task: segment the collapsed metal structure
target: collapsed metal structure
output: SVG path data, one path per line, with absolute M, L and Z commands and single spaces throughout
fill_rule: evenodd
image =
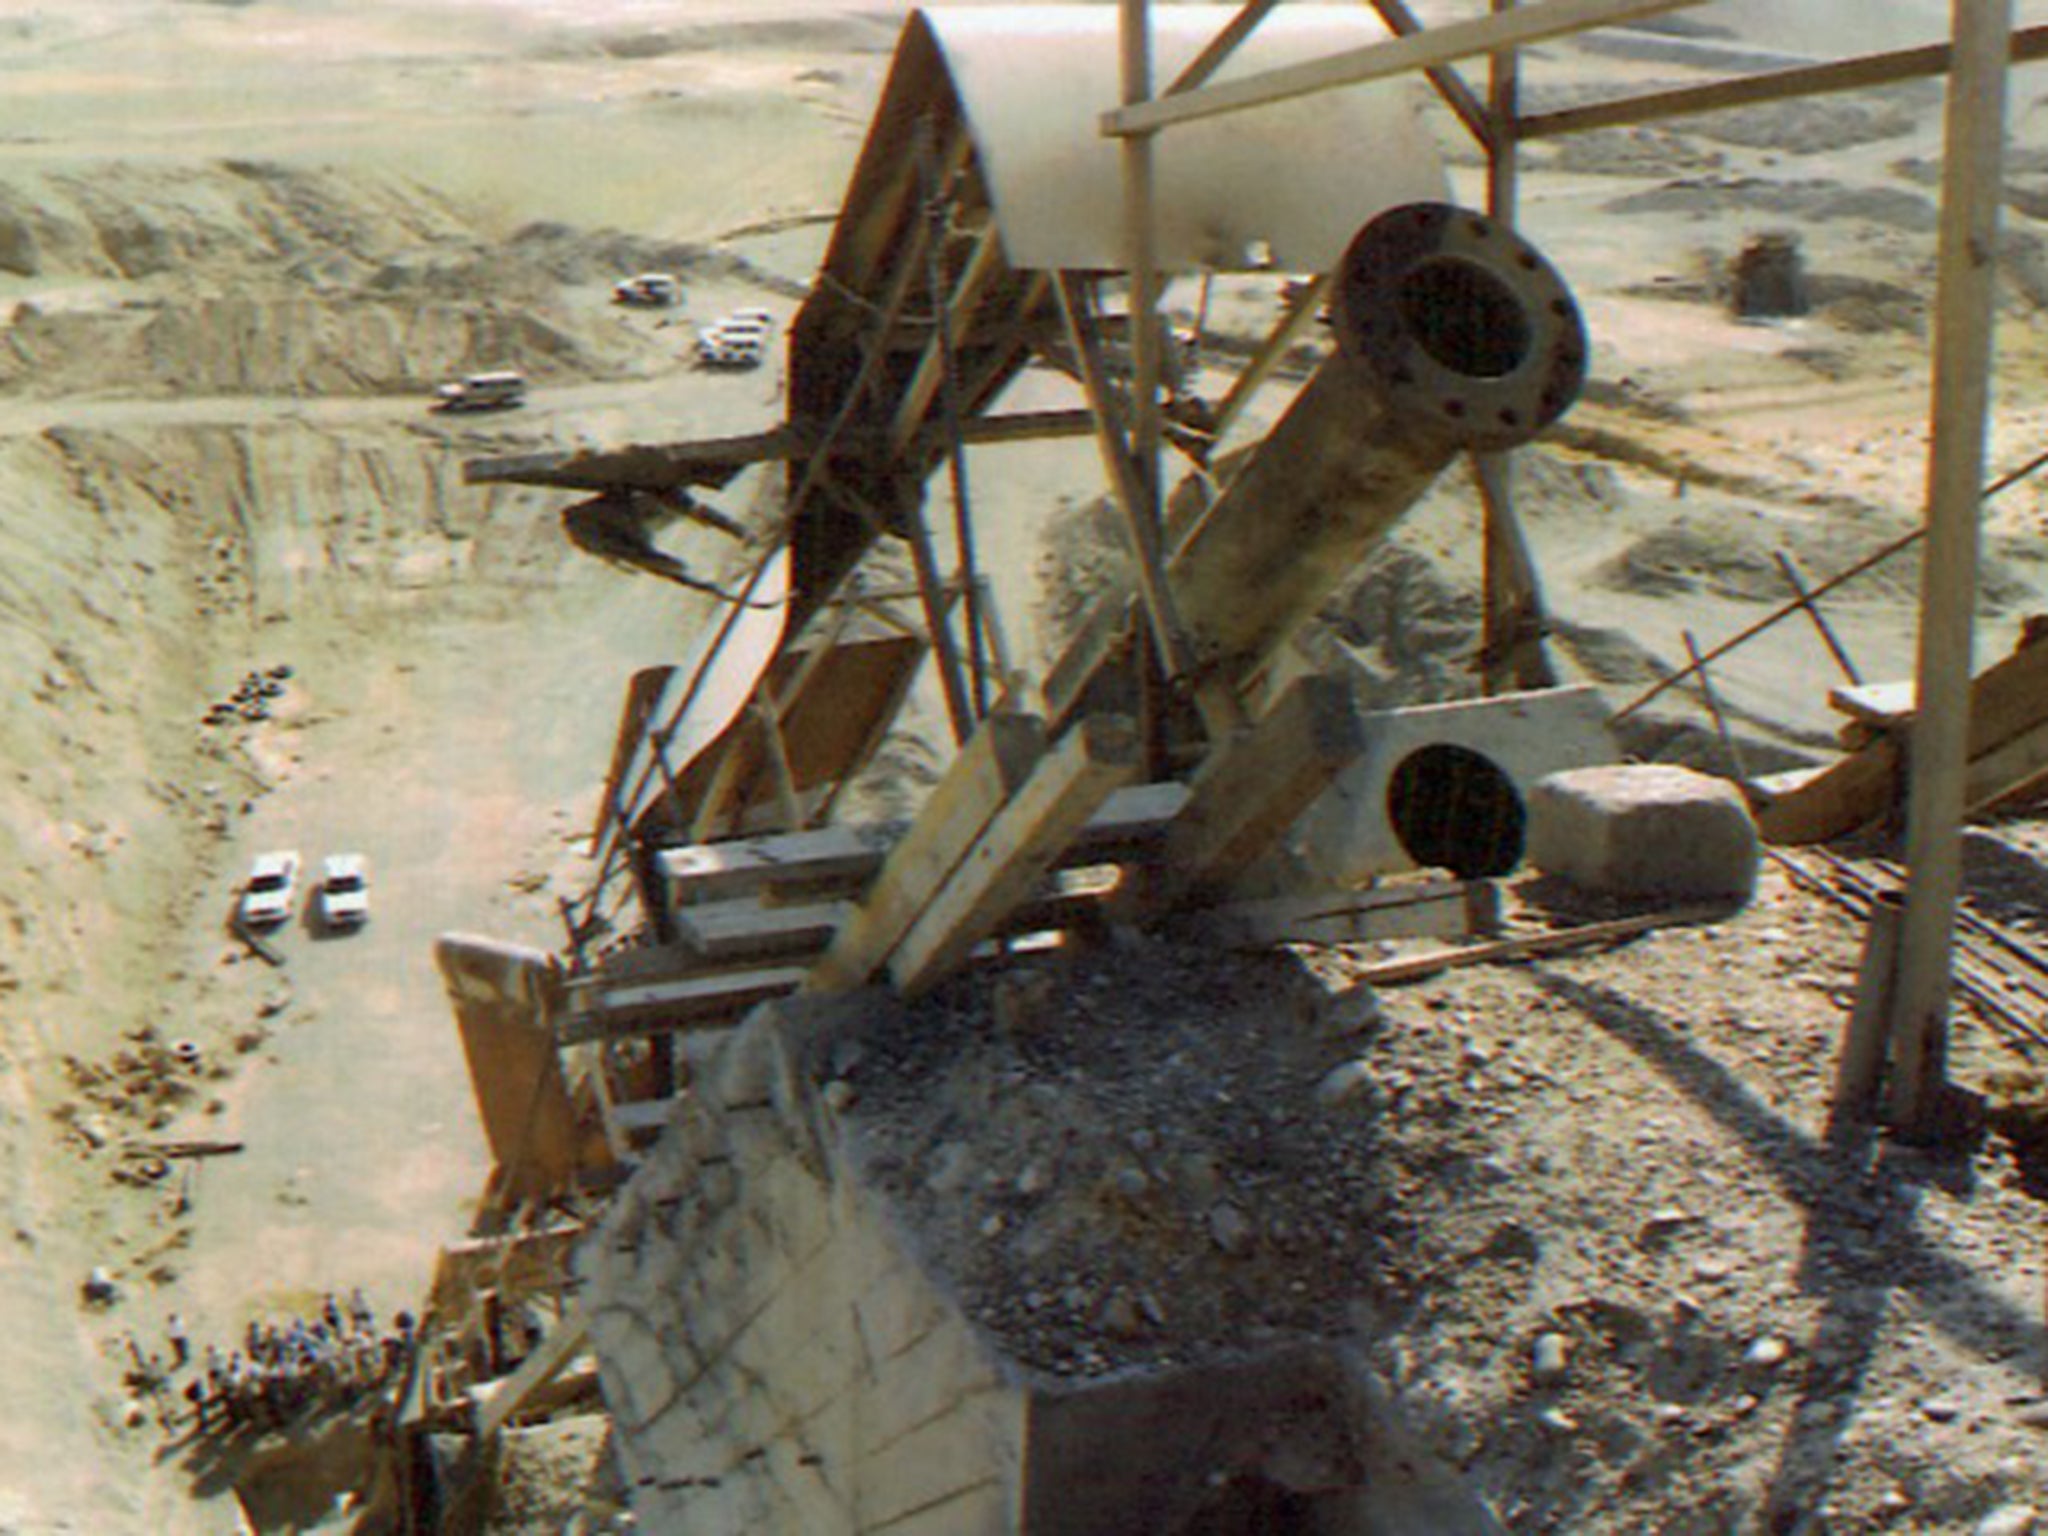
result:
M 1059 878 L 1064 864 L 1122 864 L 1124 902 L 1216 901 L 1357 750 L 1360 727 L 1347 687 L 1313 676 L 1285 688 L 1267 670 L 1274 646 L 1458 453 L 1471 451 L 1486 510 L 1487 605 L 1479 658 L 1490 687 L 1548 685 L 1536 576 L 1515 524 L 1502 447 L 1528 437 L 1567 405 L 1585 356 L 1569 297 L 1513 231 L 1519 141 L 1954 71 L 1940 318 L 1948 387 L 1937 391 L 1932 523 L 1950 552 L 1931 563 L 1928 609 L 1947 659 L 1922 668 L 1920 734 L 1955 733 L 1956 610 L 1965 617 L 1989 327 L 1985 265 L 1998 194 L 1997 125 L 2005 60 L 2048 56 L 2048 27 L 2012 34 L 2004 6 L 1959 7 L 1957 42 L 1531 115 L 1518 107 L 1518 50 L 1546 38 L 1679 8 L 1689 0 L 1493 0 L 1490 18 L 1424 30 L 1401 0 L 1370 0 L 1389 38 L 1332 9 L 1299 19 L 1269 0 L 1215 8 L 1122 6 L 912 15 L 819 280 L 792 329 L 787 419 L 752 437 L 478 463 L 471 478 L 593 492 L 578 525 L 616 559 L 645 552 L 645 525 L 765 464 L 780 478 L 782 532 L 693 657 L 633 679 L 595 833 L 601 868 L 592 891 L 567 909 L 568 959 L 451 937 L 440 951 L 497 1165 L 476 1246 L 445 1263 L 452 1327 L 537 1244 L 555 1254 L 564 1190 L 602 1186 L 667 1119 L 677 1036 L 783 992 L 845 988 L 884 970 L 908 991 L 930 984 L 992 934 L 1073 920 L 1101 890 Z M 1135 591 L 1104 599 L 1044 679 L 1019 678 L 987 599 L 961 455 L 972 444 L 1085 434 L 1097 439 L 1134 553 Z M 1157 274 L 1266 267 L 1316 274 L 1215 403 L 1167 384 Z M 909 828 L 827 827 L 845 786 L 882 740 L 927 656 L 934 658 L 960 755 Z M 1196 150 L 1205 117 L 1422 71 L 1486 157 L 1488 216 L 1437 206 L 1442 177 L 1398 107 L 1330 96 L 1264 136 L 1241 114 Z M 1483 926 L 1483 888 L 1437 882 L 1393 900 L 1235 905 L 1232 930 L 1273 936 L 1319 921 L 1346 935 Z M 1926 1017 L 1929 947 L 1910 937 L 1875 1006 L 1916 1017 L 1901 1044 L 1909 1121 L 1940 1083 L 1938 1021 Z M 1328 304 L 1336 347 L 1255 450 L 1217 451 L 1251 398 Z M 473 1421 L 478 1446 L 542 1395 L 587 1335 L 583 1306 L 562 1301 L 559 1326 Z M 1082 385 L 1087 410 L 1005 411 L 1004 389 L 1032 368 L 1061 372 Z M 917 580 L 899 591 L 863 580 L 862 558 L 885 535 L 908 547 Z M 563 1049 L 662 1041 L 571 1084 Z M 1397 173 L 1348 206 L 1360 144 Z M 927 518 L 926 485 L 953 471 L 951 536 Z M 1916 744 L 1916 796 L 1958 766 Z M 1316 167 L 1315 143 L 1344 175 L 1271 177 L 1281 144 L 1291 166 Z M 1164 495 L 1163 446 L 1189 467 L 1184 493 Z M 1492 65 L 1483 94 L 1455 66 L 1484 53 Z M 601 940 L 630 928 L 654 942 L 605 953 Z M 446 1417 L 423 1385 L 407 1421 Z M 1914 862 L 1944 835 L 1934 814 Z M 1154 62 L 1179 70 L 1159 91 Z
M 778 470 L 780 533 L 693 664 L 641 673 L 631 689 L 595 836 L 603 864 L 591 893 L 567 914 L 573 951 L 628 924 L 634 902 L 661 944 L 678 942 L 677 913 L 658 856 L 675 845 L 821 825 L 883 737 L 929 653 L 956 742 L 1030 718 L 1050 749 L 1093 719 L 1092 742 L 1111 739 L 1106 711 L 1133 714 L 1143 747 L 1125 777 L 1211 772 L 1272 709 L 1271 664 L 1283 642 L 1457 455 L 1523 442 L 1566 410 L 1583 375 L 1587 348 L 1572 299 L 1547 263 L 1505 225 L 1442 201 L 1447 179 L 1400 86 L 1371 86 L 1188 135 L 1159 165 L 1153 263 L 1166 272 L 1308 272 L 1282 321 L 1213 402 L 1195 388 L 1157 388 L 1164 327 L 1119 260 L 1122 164 L 1095 117 L 1115 97 L 1115 14 L 1101 8 L 1000 8 L 911 15 L 816 284 L 789 331 L 786 418 L 770 432 L 736 439 L 474 463 L 471 478 L 595 491 L 599 508 L 673 507 L 762 463 Z M 1040 684 L 1018 677 L 981 572 L 963 454 L 973 444 L 1082 433 L 1097 437 L 1131 542 L 1136 589 L 1103 597 Z M 1262 443 L 1219 454 L 1258 389 L 1325 306 L 1334 344 Z M 1369 16 L 1321 10 L 1267 20 L 1242 65 L 1294 66 L 1378 35 Z M 1179 7 L 1153 29 L 1162 56 L 1192 62 L 1231 19 L 1225 8 Z M 1086 410 L 1003 411 L 1004 391 L 1029 368 L 1065 375 L 1081 388 Z M 1170 518 L 1157 515 L 1162 476 L 1139 441 L 1153 404 L 1187 474 Z M 901 540 L 916 575 L 915 590 L 884 594 L 863 581 L 863 559 L 881 538 Z M 953 518 L 935 528 L 927 486 L 950 469 Z M 1313 786 L 1304 782 L 1260 818 L 1270 837 Z M 859 981 L 889 958 L 886 946 L 839 979 Z M 1221 865 L 1184 884 L 1227 885 Z M 1240 838 L 1229 857 L 1247 863 L 1261 850 Z

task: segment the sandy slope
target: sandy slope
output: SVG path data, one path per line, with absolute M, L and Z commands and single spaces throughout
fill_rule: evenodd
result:
M 202 1339 L 360 1281 L 386 1310 L 413 1302 L 436 1247 L 460 1233 L 485 1169 L 463 1071 L 429 955 L 434 934 L 456 927 L 551 943 L 627 670 L 679 648 L 698 623 L 693 600 L 576 557 L 556 530 L 556 498 L 461 488 L 463 457 L 551 443 L 741 429 L 761 423 L 770 378 L 693 383 L 677 363 L 688 322 L 613 313 L 601 293 L 619 271 L 700 261 L 673 242 L 744 221 L 828 207 L 852 151 L 844 81 L 863 82 L 892 27 L 722 7 L 650 9 L 120 4 L 0 19 L 0 491 L 0 659 L 22 686 L 4 719 L 0 915 L 11 927 L 0 982 L 1 1368 L 23 1393 L 0 1421 L 0 1528 L 114 1531 L 228 1530 L 233 1514 L 204 1460 L 118 1426 L 125 1331 L 157 1349 L 164 1313 L 179 1309 Z M 282 974 L 244 957 L 219 926 L 248 856 L 271 846 L 368 852 L 376 872 L 376 917 L 363 934 L 324 940 L 296 922 L 281 935 Z M 542 387 L 524 418 L 466 423 L 427 418 L 422 392 L 453 371 L 522 365 Z M 140 1189 L 113 1181 L 125 1142 L 166 1136 L 242 1139 L 247 1151 Z M 294 668 L 270 721 L 220 729 L 199 719 L 251 667 Z M 761 290 L 710 265 L 692 299 L 711 314 Z M 113 1271 L 124 1296 L 109 1312 L 81 1310 L 76 1287 L 94 1264 Z M 163 1070 L 162 1046 L 186 1038 L 204 1051 L 201 1071 Z M 628 228 L 631 239 L 583 236 L 573 225 Z

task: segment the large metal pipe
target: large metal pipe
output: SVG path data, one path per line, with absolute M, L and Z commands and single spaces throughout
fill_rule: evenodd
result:
M 1203 665 L 1240 684 L 1249 680 L 1461 451 L 1515 447 L 1557 419 L 1577 397 L 1588 353 L 1579 311 L 1563 280 L 1535 249 L 1506 226 L 1478 213 L 1434 202 L 1394 208 L 1371 221 L 1348 247 L 1335 279 L 1332 316 L 1338 345 L 1265 440 L 1245 454 L 1241 467 L 1174 550 L 1169 575 Z

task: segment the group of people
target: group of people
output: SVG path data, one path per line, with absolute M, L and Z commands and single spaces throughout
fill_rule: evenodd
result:
M 165 1322 L 169 1356 L 145 1355 L 132 1338 L 128 1341 L 138 1377 L 159 1403 L 159 1413 L 167 1430 L 175 1427 L 177 1396 L 190 1408 L 195 1434 L 281 1427 L 311 1407 L 345 1408 L 400 1374 L 414 1346 L 416 1324 L 410 1313 L 400 1310 L 383 1329 L 359 1289 L 345 1303 L 329 1293 L 316 1315 L 277 1322 L 251 1320 L 237 1349 L 207 1345 L 202 1359 L 195 1356 L 181 1319 L 173 1312 Z

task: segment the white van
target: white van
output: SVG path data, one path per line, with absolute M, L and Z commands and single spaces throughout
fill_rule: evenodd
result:
M 522 374 L 511 371 L 495 371 L 468 375 L 461 380 L 442 384 L 437 389 L 434 409 L 445 412 L 508 409 L 524 405 L 527 383 Z

